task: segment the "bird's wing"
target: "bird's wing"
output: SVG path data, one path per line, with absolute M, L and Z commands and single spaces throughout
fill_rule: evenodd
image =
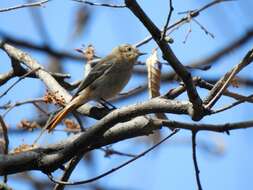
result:
M 108 61 L 107 59 L 103 59 L 95 65 L 91 70 L 89 73 L 80 84 L 77 91 L 74 95 L 73 98 L 77 96 L 80 92 L 92 83 L 98 78 L 102 75 L 112 67 L 114 61 L 111 58 L 111 61 Z

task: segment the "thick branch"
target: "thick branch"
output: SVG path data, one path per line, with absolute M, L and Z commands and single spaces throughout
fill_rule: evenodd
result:
M 161 39 L 161 32 L 158 27 L 154 24 L 141 8 L 135 0 L 125 0 L 126 5 L 133 13 L 143 24 L 151 34 L 153 38 L 156 42 L 160 48 L 163 54 L 164 59 L 167 60 L 178 75 L 183 81 L 185 83 L 187 92 L 189 99 L 193 104 L 195 112 L 194 111 L 193 119 L 195 120 L 199 120 L 203 117 L 203 113 L 204 111 L 202 105 L 202 101 L 199 96 L 196 90 L 194 83 L 193 83 L 191 75 L 177 58 L 170 47 L 165 39 Z
M 37 77 L 37 78 L 42 79 L 41 80 L 49 90 L 55 93 L 56 97 L 60 99 L 64 99 L 66 103 L 70 101 L 72 97 L 55 79 L 50 73 L 46 71 L 42 65 L 41 65 L 34 59 L 26 53 L 2 41 L 0 41 L 0 48 L 4 50 L 8 55 L 9 57 L 18 61 L 24 64 L 29 68 L 32 70 L 37 70 L 35 73 Z M 78 108 L 78 112 L 82 114 L 91 116 L 95 118 L 100 118 L 104 116 L 104 115 L 108 113 L 108 110 L 96 108 L 91 106 L 87 104 L 84 105 Z
M 179 114 L 185 114 L 192 115 L 192 104 L 188 102 L 183 102 L 158 98 L 156 98 L 149 101 L 139 104 L 125 107 L 114 111 L 110 113 L 85 132 L 72 142 L 67 144 L 61 149 L 57 151 L 49 152 L 38 159 L 39 153 L 33 151 L 30 156 L 25 156 L 23 162 L 17 160 L 18 155 L 11 157 L 8 162 L 4 164 L 0 162 L 0 167 L 1 169 L 0 174 L 5 172 L 10 173 L 21 171 L 34 169 L 41 170 L 46 172 L 53 171 L 66 162 L 81 151 L 88 148 L 88 147 L 99 140 L 104 133 L 106 131 L 115 125 L 115 124 L 129 120 L 134 117 L 151 113 L 159 113 L 163 112 Z M 15 164 L 12 163 L 14 160 Z M 42 150 L 38 150 L 39 152 Z M 0 159 L 0 161 L 4 159 Z
M 138 117 L 128 122 L 122 123 L 117 124 L 112 128 L 105 132 L 103 136 L 98 138 L 92 135 L 93 141 L 88 148 L 84 149 L 84 147 L 80 147 L 83 142 L 87 140 L 88 137 L 91 133 L 92 129 L 73 136 L 57 144 L 53 144 L 46 148 L 40 148 L 18 154 L 14 154 L 6 156 L 4 155 L 0 155 L 0 175 L 11 174 L 28 170 L 38 170 L 45 171 L 45 169 L 56 168 L 61 166 L 62 162 L 64 162 L 66 157 L 65 156 L 69 157 L 68 151 L 71 149 L 71 154 L 78 154 L 78 150 L 82 150 L 85 152 L 110 144 L 114 143 L 128 139 L 140 136 L 152 134 L 154 130 L 158 130 L 162 128 L 162 126 L 173 128 L 177 128 L 189 130 L 197 132 L 198 131 L 204 130 L 216 132 L 227 132 L 231 130 L 239 129 L 243 129 L 253 127 L 253 121 L 247 121 L 243 122 L 222 124 L 218 125 L 204 124 L 195 124 L 172 121 L 168 120 L 164 120 L 152 119 L 145 117 Z

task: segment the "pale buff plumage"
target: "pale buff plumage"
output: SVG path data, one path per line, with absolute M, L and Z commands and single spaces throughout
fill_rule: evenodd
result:
M 128 44 L 124 44 L 114 48 L 110 54 L 99 61 L 89 73 L 81 83 L 77 92 L 73 97 L 69 104 L 60 111 L 51 121 L 47 127 L 48 131 L 52 131 L 59 122 L 70 112 L 74 110 L 81 105 L 86 103 L 91 100 L 109 99 L 113 97 L 119 93 L 124 87 L 128 82 L 132 74 L 133 66 L 137 60 L 139 56 L 143 54 L 139 52 L 139 50 L 133 46 Z

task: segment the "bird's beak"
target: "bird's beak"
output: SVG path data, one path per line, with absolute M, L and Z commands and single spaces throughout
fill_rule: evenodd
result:
M 84 49 L 79 48 L 75 48 L 76 51 L 82 54 L 84 54 Z
M 138 52 L 138 56 L 146 55 L 148 53 Z

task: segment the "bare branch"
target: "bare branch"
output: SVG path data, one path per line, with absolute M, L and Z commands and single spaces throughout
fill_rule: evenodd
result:
M 35 44 L 34 42 L 22 39 L 17 38 L 5 33 L 2 31 L 0 31 L 0 35 L 4 42 L 8 43 L 21 47 L 30 49 L 41 52 L 46 53 L 57 58 L 64 59 L 70 59 L 78 61 L 84 61 L 83 57 L 82 56 L 78 56 L 74 54 L 68 53 L 70 52 L 61 51 L 54 49 L 44 44 L 40 45 L 39 44 Z
M 135 157 L 116 167 L 104 173 L 100 174 L 100 175 L 90 179 L 81 181 L 74 182 L 70 182 L 62 181 L 54 179 L 52 175 L 50 174 L 48 174 L 49 179 L 53 182 L 58 184 L 67 185 L 77 185 L 90 183 L 97 180 L 102 178 L 128 165 L 138 159 L 144 156 L 151 151 L 157 147 L 170 138 L 178 132 L 179 130 L 176 129 L 172 132 L 166 137 L 159 142 L 148 149 Z
M 215 38 L 214 34 L 213 34 L 206 29 L 199 21 L 196 21 L 198 20 L 193 18 L 192 20 L 205 32 L 205 34 L 209 35 L 211 38 Z
M 164 26 L 162 34 L 161 39 L 165 39 L 166 35 L 166 32 L 172 15 L 172 13 L 174 10 L 173 3 L 172 5 L 172 0 L 169 0 L 169 13 L 167 17 L 166 22 Z
M 145 103 L 140 103 L 135 105 L 129 106 L 124 107 L 113 111 L 98 121 L 95 125 L 84 132 L 77 138 L 71 143 L 66 144 L 64 148 L 58 151 L 48 152 L 48 154 L 44 155 L 41 159 L 37 160 L 38 152 L 30 156 L 32 157 L 25 157 L 22 163 L 18 162 L 17 163 L 18 155 L 11 156 L 10 160 L 0 159 L 0 175 L 4 172 L 8 172 L 19 171 L 30 168 L 31 169 L 39 168 L 45 172 L 50 172 L 56 169 L 61 165 L 68 161 L 74 156 L 94 143 L 97 143 L 99 138 L 108 130 L 114 126 L 115 124 L 124 122 L 138 116 L 143 115 L 150 113 L 173 112 L 179 114 L 192 114 L 192 104 L 186 101 L 182 102 L 173 100 L 169 100 L 158 98 L 154 98 Z M 12 162 L 14 158 L 16 164 L 12 165 L 6 162 Z M 1 160 L 4 160 L 2 163 L 1 165 Z M 6 164 L 2 166 L 3 162 Z M 11 166 L 15 166 L 14 168 Z M 19 167 L 16 166 L 19 165 Z
M 30 99 L 22 101 L 18 101 L 14 103 L 8 102 L 7 104 L 0 106 L 0 109 L 6 109 L 6 110 L 3 115 L 4 118 L 8 112 L 9 113 L 14 107 L 20 106 L 26 104 L 33 103 L 31 104 L 37 105 L 34 103 L 41 102 L 45 102 L 43 98 L 38 98 L 34 99 Z
M 80 154 L 76 156 L 70 161 L 65 169 L 65 171 L 61 178 L 61 181 L 68 181 L 69 178 L 71 174 L 74 170 L 77 165 L 83 157 L 83 154 Z M 66 184 L 62 184 L 58 183 L 54 186 L 53 190 L 63 190 L 65 185 Z
M 15 71 L 11 70 L 5 73 L 1 74 L 0 75 L 0 86 L 4 84 L 9 80 L 15 76 L 14 72 Z
M 55 96 L 59 99 L 63 99 L 66 103 L 70 101 L 72 97 L 55 79 L 50 73 L 46 71 L 42 65 L 41 65 L 34 59 L 29 55 L 21 50 L 14 47 L 2 41 L 0 41 L 0 48 L 4 50 L 8 55 L 10 57 L 24 64 L 29 68 L 32 70 L 35 69 L 40 68 L 39 70 L 35 72 L 36 76 L 42 81 L 51 92 L 55 93 Z M 108 109 L 102 108 L 97 108 L 92 106 L 88 104 L 86 104 L 76 109 L 82 114 L 87 115 L 91 117 L 98 118 L 98 119 L 102 117 L 108 113 Z
M 0 116 L 0 124 L 2 129 L 4 140 L 4 146 L 5 144 L 4 149 L 4 154 L 7 155 L 8 155 L 9 141 L 8 133 L 8 129 L 1 115 Z M 4 178 L 4 183 L 8 182 L 7 181 L 7 175 L 5 175 Z
M 94 6 L 100 6 L 114 8 L 124 8 L 127 6 L 125 5 L 118 5 L 114 4 L 100 3 L 95 3 L 90 1 L 84 0 L 71 0 L 73 1 L 81 3 L 83 3 Z
M 205 100 L 206 108 L 212 108 L 212 106 L 216 103 L 228 86 L 231 81 L 237 73 L 238 73 L 245 67 L 250 64 L 253 60 L 253 49 L 251 49 L 245 56 L 241 62 L 237 65 L 223 77 L 217 82 Z
M 202 190 L 201 182 L 200 179 L 199 174 L 200 172 L 198 166 L 196 152 L 196 132 L 192 132 L 192 155 L 194 164 L 195 172 L 196 179 L 198 188 L 198 190 Z
M 243 100 L 248 102 L 253 103 L 253 99 L 251 98 L 247 98 L 247 97 L 237 93 L 232 92 L 228 90 L 227 90 L 222 93 L 226 96 L 233 98 L 236 100 L 240 100 L 239 101 Z M 215 86 L 207 82 L 202 79 L 199 80 L 198 80 L 196 85 L 202 88 L 208 89 L 209 90 L 213 90 L 211 89 Z
M 160 130 L 163 126 L 173 128 L 177 128 L 189 130 L 199 131 L 204 130 L 216 132 L 227 132 L 231 130 L 239 129 L 243 129 L 253 127 L 253 120 L 243 122 L 222 124 L 218 125 L 205 124 L 187 123 L 180 122 L 168 120 L 153 119 L 145 117 L 138 117 L 130 121 L 118 124 L 113 127 L 105 132 L 101 137 L 94 136 L 91 132 L 93 127 L 85 132 L 80 133 L 76 135 L 71 136 L 71 138 L 65 139 L 57 144 L 53 144 L 47 147 L 34 149 L 29 151 L 16 154 L 0 155 L 0 175 L 10 174 L 28 170 L 40 170 L 48 173 L 55 169 L 59 168 L 62 164 L 70 159 L 72 155 L 77 155 L 79 151 L 84 153 L 100 147 L 128 139 L 136 137 L 141 136 L 152 134 L 154 130 Z M 85 145 L 84 146 L 82 142 L 86 141 L 90 134 L 92 142 Z
M 161 40 L 161 33 L 159 29 L 157 27 L 150 19 L 135 0 L 125 0 L 125 3 L 127 6 L 137 18 L 138 18 L 151 34 L 153 38 L 156 42 L 160 48 L 163 54 L 164 59 L 169 62 L 171 66 L 186 85 L 186 88 L 189 99 L 193 104 L 194 109 L 194 113 L 192 119 L 195 120 L 199 120 L 203 117 L 204 109 L 202 105 L 202 101 L 199 96 L 196 89 L 192 79 L 191 75 L 186 69 L 183 65 L 178 59 L 174 53 L 171 48 L 165 40 Z
M 221 49 L 214 53 L 208 56 L 201 60 L 197 61 L 195 61 L 189 64 L 189 65 L 193 66 L 208 65 L 209 65 L 217 61 L 230 52 L 240 47 L 248 42 L 252 39 L 253 35 L 253 28 L 250 29 L 250 30 L 240 37 L 227 45 Z
M 184 129 L 192 131 L 205 131 L 222 132 L 226 132 L 226 133 L 231 130 L 240 129 L 252 128 L 253 126 L 253 120 L 246 121 L 234 123 L 229 123 L 213 125 L 211 124 L 192 124 L 180 122 L 171 121 L 165 120 L 159 120 L 161 121 L 156 120 L 157 124 L 155 125 L 169 126 L 167 127 L 176 128 Z
M 29 75 L 34 73 L 40 69 L 39 67 L 37 68 L 36 68 L 28 72 L 22 76 L 16 81 L 5 91 L 0 95 L 0 99 L 1 98 L 7 94 L 12 88 L 22 80 L 24 79 Z
M 216 4 L 223 2 L 228 2 L 232 1 L 231 2 L 236 0 L 215 0 L 210 3 L 206 5 L 199 9 L 200 12 L 207 9 L 208 8 Z
M 253 99 L 253 94 L 251 95 L 250 95 L 235 102 L 229 105 L 214 111 L 212 111 L 212 114 L 214 114 L 222 112 L 232 108 L 236 106 L 249 100 L 251 100 L 251 102 L 253 101 L 252 97 Z
M 135 157 L 137 156 L 129 153 L 127 153 L 123 152 L 112 149 L 113 148 L 105 147 L 107 148 L 103 148 L 99 149 L 101 150 L 106 154 L 103 156 L 108 157 L 110 157 L 112 155 L 116 155 L 130 157 Z
M 43 0 L 36 2 L 32 3 L 28 3 L 20 5 L 19 5 L 12 7 L 0 9 L 0 12 L 4 12 L 13 10 L 18 9 L 30 7 L 40 7 L 50 1 L 51 0 Z
M 201 12 L 214 5 L 219 3 L 229 1 L 234 1 L 232 0 L 217 0 L 213 1 L 196 10 L 192 11 L 187 11 L 187 13 L 190 13 L 191 18 L 194 18 L 198 16 Z M 186 15 L 186 16 L 182 18 L 173 24 L 169 26 L 168 26 L 166 31 L 167 31 L 179 25 L 183 25 L 181 24 L 189 22 L 188 21 L 188 15 Z M 137 48 L 138 47 L 139 47 L 147 43 L 152 40 L 152 36 L 147 36 L 146 38 L 135 44 Z

